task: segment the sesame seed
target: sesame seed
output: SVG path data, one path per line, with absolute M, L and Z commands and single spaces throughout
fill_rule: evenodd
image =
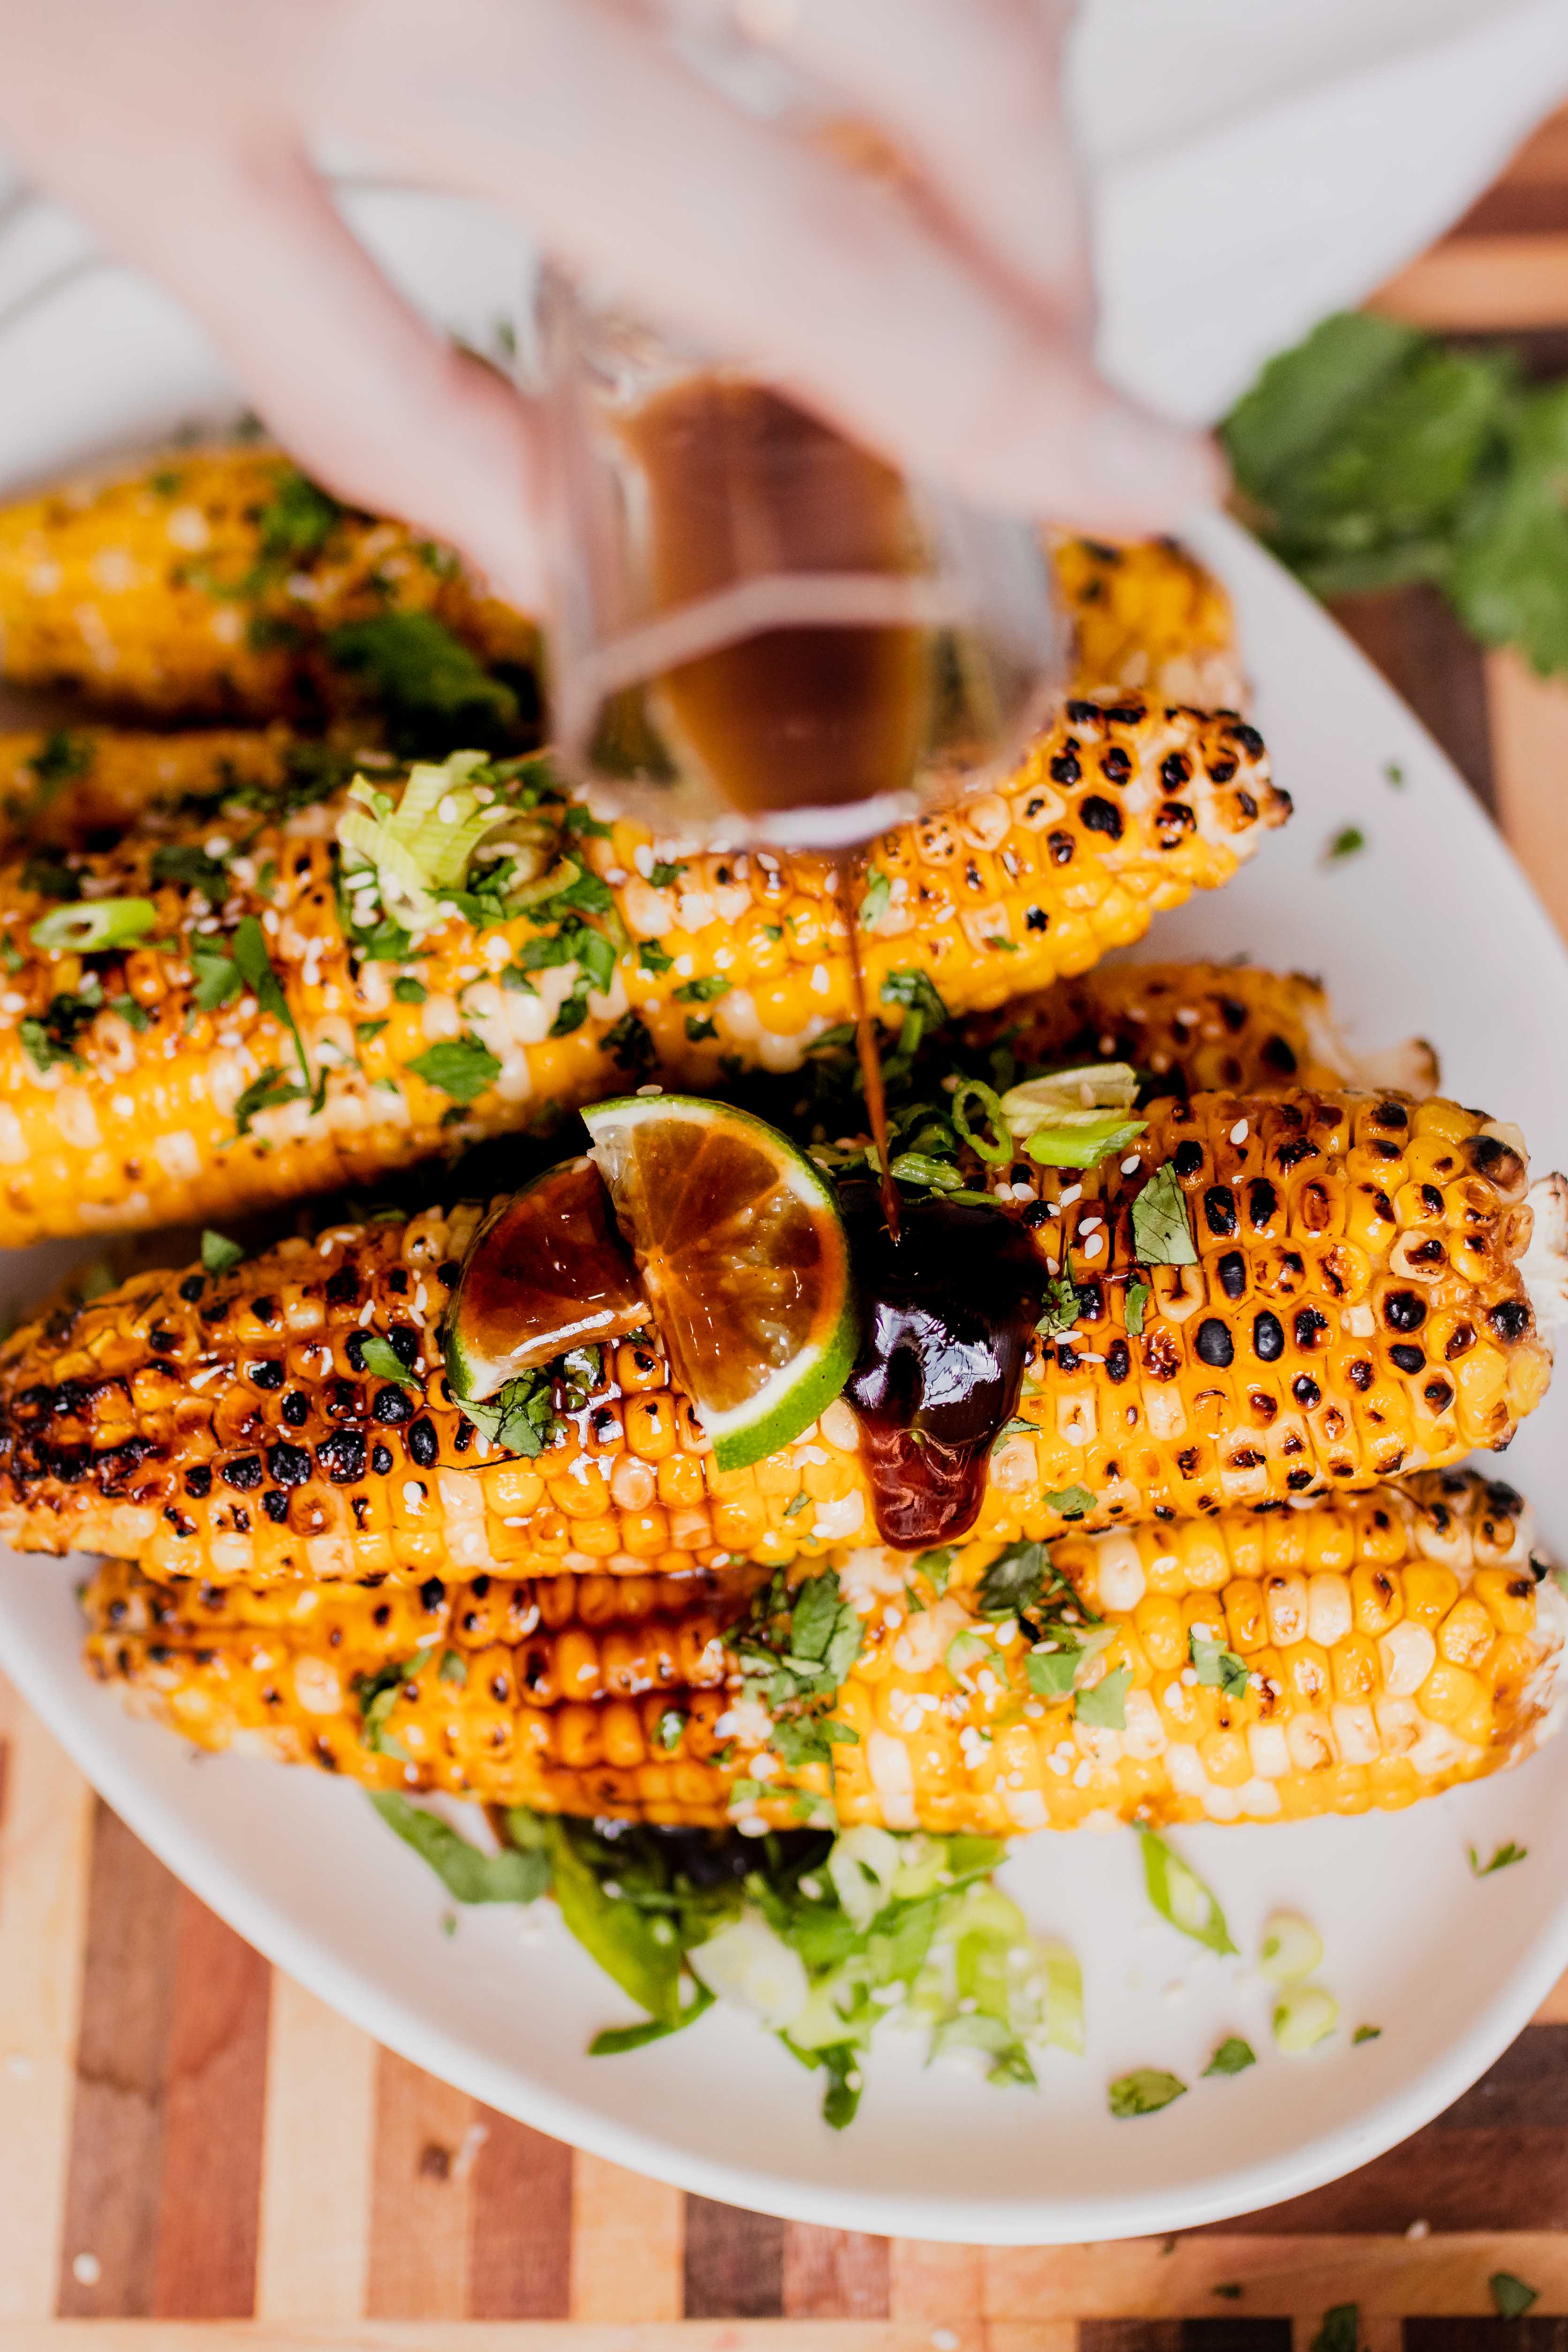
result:
M 1121 1172 L 1129 1175 L 1137 1171 L 1141 1166 L 1141 1160 L 1138 1155 L 1134 1154 L 1124 1160 L 1121 1164 Z
M 1082 1194 L 1082 1185 L 1076 1183 L 1065 1189 L 1060 1194 L 1058 1205 L 1064 1209 L 1079 1200 Z
M 1230 1132 L 1229 1139 L 1233 1145 L 1240 1145 L 1246 1140 L 1248 1130 L 1248 1122 L 1244 1118 L 1237 1123 Z

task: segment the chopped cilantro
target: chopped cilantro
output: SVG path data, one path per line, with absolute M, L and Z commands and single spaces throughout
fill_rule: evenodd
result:
M 1126 1288 L 1124 1316 L 1126 1331 L 1131 1336 L 1137 1337 L 1142 1334 L 1147 1303 L 1152 1295 L 1152 1286 L 1146 1282 L 1140 1279 L 1130 1283 Z
M 1042 1498 L 1046 1507 L 1070 1520 L 1080 1518 L 1093 1507 L 1095 1498 L 1092 1493 L 1080 1485 L 1074 1485 L 1064 1489 L 1049 1491 Z
M 1528 1857 L 1528 1850 L 1510 1841 L 1495 1850 L 1489 1861 L 1483 1865 L 1479 1862 L 1476 1847 L 1470 1846 L 1468 1850 L 1472 1875 L 1481 1878 L 1518 1863 Z
M 1077 1690 L 1074 1705 L 1075 1717 L 1090 1727 L 1122 1730 L 1126 1728 L 1125 1699 L 1133 1675 L 1130 1667 L 1119 1667 L 1110 1671 L 1092 1687 Z
M 416 1007 L 427 1002 L 428 992 L 426 986 L 416 978 L 409 975 L 397 977 L 393 985 L 393 995 L 395 1002 Z
M 1310 2352 L 1357 2352 L 1360 2340 L 1359 2307 L 1356 2304 L 1343 2304 L 1328 2309 L 1324 2314 L 1321 2326 L 1312 2340 Z
M 80 898 L 80 878 L 62 859 L 41 852 L 26 861 L 20 877 L 23 887 L 47 898 L 69 902 Z
M 74 734 L 63 729 L 48 732 L 37 751 L 22 763 L 37 781 L 33 802 L 35 807 L 46 804 L 67 783 L 89 772 L 96 757 L 97 744 L 92 736 Z
M 640 967 L 652 974 L 658 975 L 669 971 L 673 965 L 673 959 L 665 952 L 657 940 L 640 940 L 637 944 L 637 957 Z
M 242 1245 L 213 1229 L 205 1229 L 201 1234 L 200 1250 L 201 1263 L 205 1273 L 217 1277 L 243 1262 L 246 1254 Z
M 687 869 L 684 862 L 654 862 L 650 866 L 647 878 L 654 888 L 666 888 L 675 885 Z
M 374 1377 L 396 1382 L 416 1393 L 420 1392 L 421 1383 L 403 1360 L 388 1339 L 372 1332 L 362 1337 L 359 1350 L 363 1368 Z
M 269 1066 L 240 1095 L 235 1105 L 237 1133 L 242 1138 L 249 1134 L 255 1118 L 264 1111 L 304 1097 L 309 1090 L 284 1076 L 277 1066 Z
M 1381 2038 L 1383 2028 L 1364 2023 L 1357 2026 L 1352 2036 L 1352 2046 L 1357 2045 Z
M 1138 1259 L 1145 1265 L 1192 1265 L 1197 1263 L 1185 1200 L 1173 1162 L 1168 1160 L 1156 1170 L 1131 1202 L 1131 1214 L 1134 1246 Z
M 718 1034 L 714 1022 L 710 1018 L 688 1014 L 685 1021 L 685 1033 L 689 1042 L 694 1043 L 715 1039 Z
M 373 1792 L 370 1801 L 387 1825 L 426 1862 L 454 1898 L 462 1904 L 533 1902 L 548 1890 L 552 1877 L 547 1853 L 538 1849 L 524 1851 L 509 1843 L 491 1855 L 472 1845 L 447 1822 L 415 1806 L 401 1795 Z M 398 1669 L 399 1678 L 413 1668 Z M 395 1700 L 395 1685 L 389 1696 Z
M 732 984 L 727 977 L 716 974 L 695 979 L 678 986 L 673 992 L 676 1001 L 683 1003 L 707 1003 L 715 1001 L 731 992 Z
M 1109 2109 L 1113 2117 L 1123 2119 L 1156 2113 L 1186 2093 L 1187 2085 L 1171 2073 L 1151 2067 L 1132 2071 L 1111 2083 L 1109 2088 Z
M 345 511 L 339 502 L 292 467 L 279 469 L 272 496 L 256 519 L 263 558 L 295 561 L 321 551 Z
M 409 1070 L 460 1105 L 469 1104 L 484 1094 L 500 1075 L 501 1063 L 478 1038 L 466 1031 L 458 1039 L 437 1044 L 406 1065 Z
M 421 612 L 388 613 L 329 631 L 324 643 L 328 659 L 342 671 L 358 677 L 384 711 L 395 749 L 410 755 L 437 754 L 471 746 L 492 750 L 510 737 L 519 720 L 519 700 L 510 687 L 487 671 L 468 647 L 431 614 Z
M 1220 1641 L 1204 1633 L 1194 1625 L 1189 1635 L 1191 1655 L 1200 1686 L 1217 1688 L 1227 1697 L 1238 1697 L 1247 1690 L 1248 1670 L 1245 1661 Z
M 463 1411 L 483 1434 L 504 1451 L 529 1458 L 536 1457 L 552 1440 L 556 1429 L 552 1382 L 547 1370 L 528 1371 L 505 1383 L 494 1396 L 482 1402 L 463 1400 Z
M 1229 2076 L 1237 2074 L 1256 2063 L 1256 2054 L 1248 2042 L 1237 2036 L 1229 2036 L 1219 2044 L 1204 2072 L 1205 2076 Z
M 183 888 L 199 890 L 216 907 L 220 907 L 229 892 L 229 880 L 225 862 L 194 844 L 164 845 L 154 850 L 151 865 L 151 879 L 156 884 L 169 883 Z
M 1367 846 L 1367 839 L 1363 828 L 1353 825 L 1347 825 L 1331 836 L 1323 852 L 1324 863 L 1333 863 L 1341 861 L 1362 852 Z
M 1538 2300 L 1540 2292 L 1512 2273 L 1500 2271 L 1489 2275 L 1488 2285 L 1496 2311 L 1505 2320 L 1518 2320 Z

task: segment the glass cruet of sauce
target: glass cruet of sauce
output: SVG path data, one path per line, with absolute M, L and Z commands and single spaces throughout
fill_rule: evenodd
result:
M 541 417 L 548 597 L 544 637 L 552 740 L 564 770 L 603 813 L 639 815 L 661 837 L 697 846 L 764 843 L 835 850 L 996 780 L 1066 688 L 1067 633 L 1039 530 L 1026 519 L 975 509 L 941 486 L 910 478 L 854 443 L 738 355 L 719 353 L 640 312 L 621 288 L 546 265 L 521 320 L 520 369 Z M 749 42 L 729 14 L 698 0 L 670 0 L 671 38 L 738 103 L 834 128 L 823 99 Z

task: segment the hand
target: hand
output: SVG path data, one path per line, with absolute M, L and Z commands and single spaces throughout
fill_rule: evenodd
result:
M 309 155 L 321 141 L 348 140 L 397 174 L 493 203 L 565 261 L 614 269 L 652 311 L 761 363 L 805 401 L 914 471 L 949 481 L 974 500 L 1112 532 L 1163 529 L 1221 486 L 1219 461 L 1205 442 L 1150 415 L 1100 382 L 1090 361 L 1091 295 L 1083 223 L 1059 105 L 1067 0 L 732 0 L 737 16 L 833 90 L 846 115 L 890 142 L 908 170 L 898 196 L 824 146 L 733 109 L 666 46 L 637 0 L 0 0 L 0 146 L 119 253 L 159 279 L 199 319 L 278 438 L 339 496 L 450 539 L 513 601 L 536 605 L 534 440 L 529 412 L 497 374 L 461 354 L 409 308 L 343 226 Z

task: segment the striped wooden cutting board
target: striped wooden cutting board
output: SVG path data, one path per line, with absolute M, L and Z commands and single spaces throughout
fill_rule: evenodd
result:
M 1330 2306 L 1357 2303 L 1366 2352 L 1568 2352 L 1568 1979 L 1491 2074 L 1413 2140 L 1352 2176 L 1281 2207 L 1179 2237 L 1044 2251 L 952 2248 L 783 2223 L 679 2193 L 568 2149 L 421 2074 L 273 1971 L 162 1868 L 90 1792 L 16 1696 L 0 1683 L 0 2352 L 774 2352 L 783 2344 L 857 2352 L 1308 2352 Z M 1568 932 L 1568 690 L 1532 679 L 1509 656 L 1479 656 L 1433 592 L 1415 591 L 1342 614 L 1494 810 Z M 1383 297 L 1384 307 L 1443 329 L 1531 329 L 1525 347 L 1545 367 L 1568 370 L 1568 111 L 1531 142 L 1497 191 Z M 1522 2321 L 1495 2317 L 1488 2278 L 1501 2271 L 1526 2281 L 1539 2299 Z

